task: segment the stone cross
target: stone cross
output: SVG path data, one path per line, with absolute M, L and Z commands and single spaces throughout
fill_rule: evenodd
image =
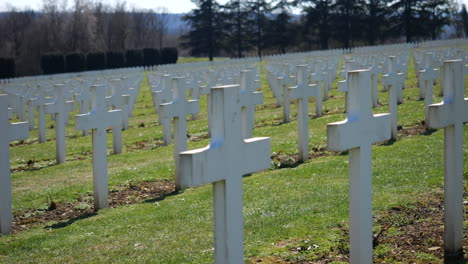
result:
M 382 77 L 382 81 L 383 85 L 388 92 L 388 106 L 390 115 L 391 125 L 390 123 L 391 131 L 391 139 L 396 140 L 397 138 L 397 130 L 398 126 L 397 122 L 398 118 L 397 106 L 398 104 L 397 100 L 398 94 L 397 90 L 399 89 L 401 79 L 398 75 L 394 70 L 395 56 L 389 56 L 388 65 L 388 73 Z
M 243 234 L 243 203 L 242 176 L 247 174 L 266 169 L 270 167 L 270 138 L 257 138 L 243 139 L 241 129 L 241 111 L 239 85 L 229 85 L 212 88 L 210 96 L 213 104 L 212 111 L 209 113 L 213 120 L 212 135 L 210 145 L 204 148 L 180 153 L 182 176 L 182 187 L 195 186 L 212 183 L 213 187 L 214 221 L 214 232 L 215 264 L 233 264 L 244 263 Z
M 350 203 L 350 263 L 355 264 L 361 264 L 372 263 L 372 144 L 377 142 L 386 140 L 390 138 L 390 116 L 387 114 L 381 114 L 373 115 L 371 109 L 370 71 L 366 70 L 350 71 L 347 76 L 349 82 L 347 119 L 340 122 L 331 123 L 327 125 L 327 148 L 334 151 L 344 151 L 349 150 Z
M 160 105 L 160 113 L 163 118 L 173 118 L 174 124 L 174 149 L 175 171 L 175 176 L 176 188 L 179 189 L 182 187 L 180 174 L 179 153 L 183 151 L 187 150 L 187 123 L 186 116 L 199 112 L 199 102 L 196 100 L 186 100 L 186 88 L 184 78 L 180 77 L 176 77 L 172 79 L 172 84 L 173 98 L 172 102 Z
M 29 137 L 28 123 L 24 122 L 11 124 L 8 119 L 8 95 L 0 95 L 0 130 L 2 134 L 0 137 L 0 230 L 1 234 L 6 235 L 12 233 L 12 198 L 11 185 L 10 162 L 10 149 L 9 142 L 16 140 L 25 139 Z
M 129 107 L 131 99 L 131 96 L 127 94 L 123 94 L 123 90 L 122 83 L 125 82 L 121 79 L 113 79 L 112 81 L 111 79 L 111 84 L 112 96 L 108 97 L 107 99 L 108 105 L 112 107 L 116 110 L 119 109 L 121 110 L 122 119 L 122 128 L 126 130 L 129 126 L 128 117 L 129 119 Z
M 106 131 L 108 127 L 120 126 L 122 123 L 122 119 L 121 110 L 114 110 L 108 111 L 107 107 L 105 86 L 100 85 L 93 85 L 91 88 L 92 103 L 91 112 L 75 116 L 75 127 L 79 130 L 92 130 L 93 154 L 93 173 L 94 195 L 94 205 L 95 209 L 103 209 L 108 207 L 108 183 L 107 160 L 107 146 L 106 148 L 107 138 Z
M 34 110 L 35 102 L 36 98 L 31 98 L 27 100 L 28 110 L 28 128 L 29 130 L 33 130 L 35 126 L 35 115 Z
M 317 71 L 317 72 L 310 75 L 311 81 L 313 84 L 315 81 L 318 86 L 318 89 L 322 90 L 322 85 L 323 87 L 323 96 L 322 100 L 324 101 L 328 100 L 329 96 L 329 92 L 325 83 L 328 78 L 327 74 L 326 72 L 322 72 L 319 68 Z
M 308 83 L 308 77 L 307 72 L 306 65 L 297 65 L 297 86 L 289 88 L 290 99 L 298 99 L 298 134 L 299 158 L 302 162 L 309 158 L 309 147 L 308 140 L 309 136 L 308 129 L 308 101 L 309 97 L 316 97 L 316 108 L 317 116 L 321 115 L 321 99 L 322 95 L 321 86 L 316 84 L 310 85 Z
M 170 75 L 166 74 L 161 77 L 161 87 L 159 91 L 152 92 L 153 97 L 153 104 L 155 105 L 156 113 L 159 113 L 158 117 L 159 123 L 163 128 L 163 141 L 165 146 L 171 144 L 171 122 L 170 118 L 164 118 L 161 114 L 160 105 L 166 103 L 170 102 L 172 98 L 171 85 L 171 80 Z
M 428 118 L 428 106 L 433 103 L 433 88 L 434 82 L 438 80 L 439 76 L 439 71 L 433 67 L 432 58 L 432 54 L 428 53 L 425 56 L 425 60 L 426 68 L 420 72 L 419 77 L 420 77 L 419 81 L 420 91 L 420 99 L 425 99 L 425 117 Z M 428 120 L 426 118 L 426 126 Z
M 283 100 L 282 104 L 283 110 L 283 122 L 285 123 L 289 123 L 290 121 L 290 100 L 288 92 L 287 92 L 289 84 L 290 84 L 291 80 L 289 69 L 289 65 L 285 64 L 283 66 L 283 76 L 279 78 L 280 87 L 282 92 Z
M 38 117 L 38 137 L 39 143 L 43 143 L 46 142 L 46 120 L 45 116 L 46 110 L 46 104 L 51 102 L 50 98 L 46 98 L 45 95 L 39 95 L 39 96 L 35 98 L 34 103 L 36 105 Z
M 254 127 L 255 121 L 254 117 L 255 111 L 255 105 L 259 105 L 263 103 L 263 96 L 262 92 L 255 92 L 255 84 L 254 80 L 253 71 L 249 70 L 244 70 L 240 72 L 240 96 L 242 111 L 241 109 L 242 121 L 242 134 L 244 139 L 251 138 L 252 136 L 252 131 Z
M 88 113 L 89 109 L 90 94 L 89 89 L 87 86 L 82 86 L 81 89 L 80 93 L 75 94 L 74 98 L 77 103 L 78 103 L 79 107 L 79 113 L 82 114 Z M 83 136 L 87 136 L 89 135 L 89 131 L 87 130 L 83 130 Z
M 444 61 L 443 69 L 444 81 L 443 86 L 444 92 L 443 102 L 436 104 L 429 105 L 428 110 L 428 126 L 432 128 L 444 128 L 444 217 L 444 229 L 445 263 L 458 263 L 457 261 L 463 260 L 463 192 L 464 194 L 463 183 L 464 172 L 463 165 L 463 158 L 464 154 L 463 145 L 463 124 L 468 122 L 468 98 L 464 98 L 464 83 L 463 64 L 461 60 Z
M 378 95 L 378 79 L 380 71 L 380 70 L 377 63 L 373 62 L 375 63 L 370 67 L 371 78 L 371 82 L 372 100 L 372 107 L 375 108 L 379 106 Z
M 55 95 L 56 97 L 54 102 L 46 104 L 46 112 L 54 116 L 55 122 L 56 144 L 56 159 L 58 164 L 64 163 L 66 160 L 66 151 L 65 130 L 65 126 L 67 118 L 68 112 L 71 112 L 75 106 L 73 101 L 65 101 L 64 96 L 64 84 L 56 84 L 55 87 Z
M 438 79 L 439 75 L 439 71 L 436 69 L 434 69 L 432 55 L 431 53 L 426 53 L 424 57 L 425 61 L 425 67 L 423 70 L 419 71 L 419 89 L 420 87 L 419 99 L 425 99 L 426 97 L 426 91 L 430 90 L 431 96 L 430 101 L 426 106 L 430 104 L 432 104 L 432 94 L 433 86 L 434 82 Z

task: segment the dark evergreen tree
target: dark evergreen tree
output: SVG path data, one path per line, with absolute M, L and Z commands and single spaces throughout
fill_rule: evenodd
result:
M 190 24 L 190 31 L 181 37 L 183 42 L 182 46 L 191 50 L 190 51 L 191 55 L 198 56 L 208 56 L 210 61 L 212 61 L 214 56 L 219 54 L 223 47 L 223 40 L 225 39 L 224 20 L 224 14 L 222 13 L 220 5 L 214 0 L 192 0 L 198 7 L 182 18 Z
M 277 0 L 272 7 L 272 11 L 274 11 L 274 16 L 269 22 L 267 34 L 267 38 L 270 48 L 276 49 L 279 53 L 286 53 L 287 49 L 294 41 L 295 34 L 294 29 L 291 23 L 291 15 L 289 10 L 291 4 L 286 0 Z
M 464 29 L 465 35 L 466 36 L 468 36 L 468 14 L 465 3 L 464 5 L 463 3 L 460 13 L 460 17 L 461 16 Z
M 249 11 L 251 24 L 253 24 L 252 28 L 253 32 L 250 39 L 252 44 L 256 47 L 257 51 L 257 55 L 261 58 L 263 53 L 262 52 L 265 47 L 265 28 L 268 22 L 267 13 L 270 9 L 269 4 L 264 0 L 252 0 L 248 2 L 249 6 Z
M 361 0 L 336 0 L 336 1 L 333 7 L 334 13 L 332 23 L 334 28 L 333 32 L 338 40 L 342 43 L 344 48 L 351 48 L 355 39 L 357 34 L 362 34 L 361 21 L 362 17 L 364 17 L 365 3 Z
M 364 21 L 364 28 L 366 28 L 366 33 L 367 43 L 370 45 L 375 45 L 378 39 L 379 39 L 383 42 L 387 36 L 387 32 L 390 31 L 391 26 L 388 19 L 390 13 L 387 7 L 388 0 L 368 0 L 366 5 L 367 7 L 366 11 L 367 11 L 366 19 Z
M 332 13 L 332 9 L 334 1 L 332 0 L 301 0 L 301 4 L 305 5 L 304 10 L 306 18 L 306 26 L 310 28 L 309 32 L 314 32 L 316 28 L 318 32 L 318 37 L 320 44 L 320 49 L 328 49 L 329 45 L 330 35 L 331 30 L 332 32 L 331 23 Z
M 425 32 L 430 33 L 430 38 L 433 40 L 437 39 L 438 35 L 441 33 L 444 26 L 450 24 L 450 8 L 448 0 L 427 0 L 422 3 L 420 17 L 425 28 Z
M 224 45 L 227 51 L 232 54 L 239 58 L 243 57 L 243 53 L 251 49 L 251 37 L 253 33 L 254 29 L 251 22 L 249 15 L 249 9 L 248 2 L 243 1 L 239 0 L 232 0 L 224 6 L 226 17 L 226 27 L 227 33 L 226 44 Z

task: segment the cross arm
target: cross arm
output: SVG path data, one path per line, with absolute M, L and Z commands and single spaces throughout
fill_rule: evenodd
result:
M 452 120 L 451 115 L 452 117 L 452 112 L 453 112 L 451 107 L 449 107 L 442 102 L 441 103 L 433 104 L 428 106 L 428 119 L 427 117 L 428 126 L 432 128 L 443 128 L 449 126 Z
M 348 119 L 341 121 L 327 124 L 327 148 L 334 151 L 345 151 L 350 149 L 359 147 L 364 143 L 371 143 L 371 144 L 389 139 L 391 134 L 390 125 L 390 114 L 378 114 L 373 116 L 368 120 L 358 121 L 351 121 Z
M 25 139 L 29 138 L 29 130 L 28 123 L 26 122 L 19 122 L 17 123 L 13 123 L 9 125 L 8 137 L 9 141 L 12 141 Z
M 241 158 L 241 164 L 233 164 L 233 166 L 239 166 L 241 171 L 241 175 L 245 175 L 251 173 L 270 168 L 271 164 L 271 145 L 269 137 L 256 137 L 254 138 L 245 139 L 242 145 L 240 156 Z
M 338 84 L 338 91 L 343 92 L 347 92 L 348 90 L 348 85 L 347 80 L 341 80 L 343 81 L 339 81 Z

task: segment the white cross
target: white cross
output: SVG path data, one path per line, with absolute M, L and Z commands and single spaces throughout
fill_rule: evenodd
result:
M 377 63 L 373 62 L 375 63 L 370 67 L 371 77 L 371 82 L 372 102 L 372 107 L 375 108 L 379 106 L 378 95 L 378 78 L 380 71 L 379 66 L 378 68 Z
M 328 149 L 336 151 L 342 151 L 349 150 L 350 203 L 350 259 L 352 264 L 363 264 L 372 263 L 372 150 L 371 145 L 377 142 L 386 140 L 390 138 L 390 118 L 389 114 L 381 114 L 373 115 L 371 109 L 370 71 L 366 70 L 352 71 L 348 73 L 348 79 L 349 83 L 347 119 L 340 122 L 331 123 L 327 125 L 327 144 Z
M 79 107 L 79 113 L 82 114 L 88 113 L 89 109 L 90 94 L 89 89 L 87 86 L 82 86 L 81 89 L 81 91 L 74 96 L 75 101 L 78 103 Z M 83 136 L 88 136 L 89 132 L 88 130 L 83 130 Z
M 113 127 L 122 125 L 122 120 L 121 110 L 114 110 L 108 111 L 106 101 L 106 90 L 104 86 L 98 85 L 91 86 L 92 105 L 91 112 L 75 116 L 75 127 L 79 130 L 92 130 L 93 152 L 93 172 L 94 194 L 94 205 L 95 209 L 103 209 L 108 207 L 108 184 L 107 161 L 107 150 L 106 146 L 107 138 L 106 133 L 107 127 Z
M 283 108 L 283 122 L 285 123 L 289 123 L 290 121 L 290 100 L 289 95 L 287 91 L 289 86 L 291 82 L 291 79 L 289 70 L 289 66 L 285 63 L 283 66 L 283 73 L 282 77 L 279 77 L 278 80 L 280 84 L 280 88 L 282 92 L 283 100 L 282 104 Z
M 6 235 L 12 233 L 12 198 L 11 185 L 10 162 L 10 149 L 9 142 L 16 140 L 25 139 L 29 137 L 28 123 L 24 122 L 11 124 L 8 119 L 8 95 L 0 95 L 0 131 L 2 131 L 2 135 L 0 135 L 0 233 Z
M 122 83 L 125 82 L 121 79 L 112 79 L 111 82 L 111 86 L 112 96 L 108 97 L 107 98 L 108 107 L 109 106 L 113 107 L 115 109 L 120 109 L 121 111 L 122 119 L 122 126 L 124 130 L 128 129 L 129 125 L 128 119 L 129 117 L 129 106 L 131 103 L 131 96 L 128 94 L 123 94 L 123 90 Z
M 46 104 L 46 112 L 50 114 L 55 117 L 56 148 L 56 159 L 58 164 L 64 163 L 66 160 L 66 152 L 65 129 L 65 125 L 67 118 L 68 113 L 74 110 L 75 105 L 73 101 L 69 101 L 65 102 L 64 95 L 64 84 L 56 84 L 55 87 L 55 99 L 53 103 Z
M 398 101 L 398 90 L 400 86 L 401 88 L 400 81 L 401 83 L 401 78 L 398 73 L 394 72 L 395 62 L 395 56 L 389 56 L 388 65 L 388 73 L 382 77 L 382 83 L 386 90 L 388 90 L 388 106 L 390 115 L 391 123 L 390 128 L 391 126 L 391 139 L 396 140 L 397 138 L 397 133 L 398 123 L 397 125 L 398 115 L 397 109 Z
M 172 81 L 173 100 L 169 103 L 161 104 L 160 113 L 163 118 L 173 118 L 174 122 L 174 149 L 175 171 L 175 178 L 176 186 L 179 190 L 181 187 L 179 153 L 187 149 L 187 123 L 186 116 L 199 112 L 199 102 L 196 100 L 186 100 L 186 88 L 184 78 L 180 77 L 174 77 Z
M 46 142 L 46 125 L 45 112 L 46 104 L 47 104 L 51 102 L 51 98 L 46 98 L 45 95 L 37 95 L 39 96 L 35 98 L 34 103 L 36 105 L 38 116 L 38 135 L 39 143 L 43 143 Z
M 308 139 L 309 135 L 308 130 L 308 101 L 309 97 L 316 97 L 316 108 L 317 116 L 321 115 L 321 107 L 322 95 L 321 86 L 316 84 L 310 85 L 308 84 L 307 65 L 298 65 L 296 74 L 297 78 L 297 87 L 291 87 L 288 91 L 291 99 L 298 99 L 298 135 L 299 157 L 301 161 L 306 161 L 309 157 L 309 146 Z
M 160 107 L 161 104 L 167 103 L 172 100 L 171 85 L 171 79 L 169 75 L 166 74 L 161 77 L 161 87 L 159 91 L 152 92 L 153 97 L 153 104 L 155 105 L 156 113 L 159 113 L 158 117 L 159 123 L 163 128 L 163 141 L 165 146 L 171 144 L 171 122 L 170 118 L 166 118 L 162 117 Z
M 254 120 L 255 109 L 255 105 L 259 105 L 263 103 L 263 96 L 262 92 L 255 92 L 254 82 L 253 77 L 253 72 L 250 70 L 244 70 L 240 72 L 240 97 L 242 109 L 241 113 L 242 115 L 242 134 L 244 139 L 252 137 L 252 131 L 254 127 L 255 119 Z
M 328 100 L 329 97 L 328 92 L 329 92 L 327 88 L 326 81 L 328 78 L 327 73 L 325 72 L 323 72 L 319 69 L 317 72 L 310 75 L 312 84 L 313 83 L 316 82 L 317 86 L 318 84 L 318 89 L 322 90 L 322 85 L 324 91 L 322 100 L 324 101 Z
M 439 71 L 433 67 L 432 56 L 430 52 L 425 55 L 425 60 L 426 68 L 419 73 L 420 80 L 419 84 L 420 88 L 420 99 L 425 99 L 425 113 L 426 119 L 428 116 L 428 106 L 433 103 L 433 87 L 434 83 L 438 80 L 439 76 Z M 427 124 L 428 119 L 425 123 Z
M 464 98 L 464 82 L 463 65 L 461 60 L 444 61 L 443 70 L 444 81 L 443 85 L 444 93 L 443 102 L 436 104 L 429 105 L 428 110 L 428 126 L 432 128 L 444 128 L 444 225 L 444 235 L 445 259 L 458 260 L 463 258 L 463 187 L 463 158 L 464 154 L 463 145 L 463 124 L 468 122 L 468 98 Z
M 227 85 L 229 86 L 213 87 L 210 95 L 213 106 L 210 115 L 213 121 L 212 135 L 210 145 L 204 148 L 180 153 L 182 176 L 182 185 L 186 187 L 212 183 L 213 185 L 215 263 L 220 264 L 235 264 L 244 263 L 243 244 L 243 229 L 242 176 L 250 173 L 269 168 L 270 164 L 270 138 L 257 138 L 243 139 L 241 129 L 241 110 L 239 85 Z

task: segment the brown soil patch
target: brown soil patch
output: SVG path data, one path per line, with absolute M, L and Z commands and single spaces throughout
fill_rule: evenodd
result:
M 297 153 L 293 154 L 291 154 L 280 152 L 274 152 L 271 157 L 272 161 L 273 167 L 277 169 L 286 168 L 292 168 L 296 167 L 302 163 L 304 163 L 303 162 L 299 160 L 299 156 Z M 319 158 L 319 157 L 335 155 L 339 154 L 341 152 L 330 151 L 325 148 L 321 147 L 322 148 L 314 148 L 316 147 L 310 149 L 312 150 L 309 153 L 309 159 Z
M 75 203 L 56 203 L 53 201 L 49 201 L 48 209 L 44 210 L 28 210 L 15 213 L 13 223 L 14 232 L 17 232 L 29 229 L 32 225 L 43 224 L 53 221 L 59 222 L 48 227 L 55 228 L 66 226 L 77 220 L 89 217 L 95 214 L 92 196 L 85 196 L 79 198 Z M 176 193 L 174 181 L 160 180 L 158 181 L 145 181 L 135 185 L 130 182 L 128 185 L 120 186 L 109 192 L 109 207 L 114 208 L 123 205 L 133 204 L 145 201 L 156 201 L 164 199 L 167 196 Z
M 425 127 L 425 123 L 423 120 L 422 122 L 416 125 L 417 126 L 408 127 L 404 127 L 398 126 L 398 136 L 403 137 L 408 137 L 420 135 L 429 135 L 436 131 L 435 129 L 430 129 Z
M 146 141 L 139 141 L 131 144 L 125 145 L 126 149 L 126 151 L 130 152 L 142 150 L 151 150 L 164 146 L 163 141 L 161 140 L 150 140 Z
M 374 263 L 401 263 L 434 264 L 443 263 L 443 190 L 437 190 L 437 191 L 419 200 L 414 206 L 400 207 L 394 207 L 377 215 L 374 219 Z M 329 251 L 318 255 L 313 255 L 313 253 L 306 253 L 309 249 L 296 242 L 286 246 L 289 252 L 296 254 L 305 253 L 303 261 L 295 261 L 269 257 L 261 258 L 253 258 L 250 263 L 281 264 L 321 264 L 337 262 L 349 262 L 349 226 L 344 226 L 340 228 L 342 234 L 340 239 L 336 241 L 336 246 Z M 464 234 L 464 242 L 465 262 L 468 258 L 468 231 L 465 227 Z M 465 203 L 464 207 L 465 215 L 465 221 L 468 221 L 468 204 Z M 465 192 L 465 201 L 467 196 Z

